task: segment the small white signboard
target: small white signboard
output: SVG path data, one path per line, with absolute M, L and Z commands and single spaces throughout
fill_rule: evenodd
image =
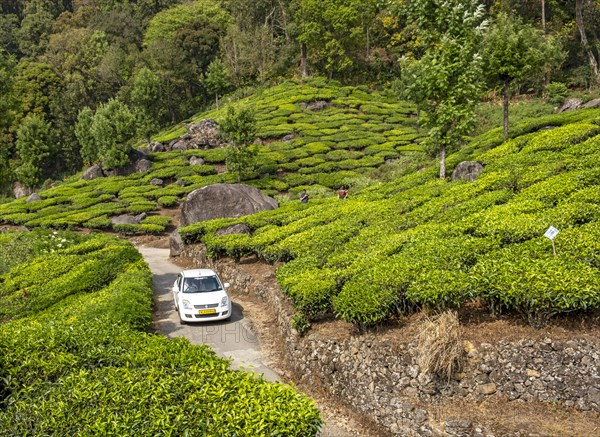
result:
M 550 239 L 550 240 L 554 240 L 554 239 L 559 232 L 559 230 L 552 226 L 550 226 L 548 230 L 545 232 L 544 236 Z

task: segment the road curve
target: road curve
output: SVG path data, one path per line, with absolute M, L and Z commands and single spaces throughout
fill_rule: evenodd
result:
M 153 274 L 153 285 L 155 296 L 155 303 L 153 327 L 156 332 L 170 338 L 181 337 L 187 338 L 192 344 L 207 344 L 220 356 L 231 360 L 232 368 L 262 374 L 265 380 L 273 382 L 282 380 L 279 374 L 263 363 L 260 345 L 257 338 L 249 327 L 249 321 L 244 318 L 243 310 L 234 300 L 232 316 L 228 321 L 208 322 L 197 324 L 181 324 L 177 313 L 174 307 L 171 290 L 177 275 L 182 269 L 169 260 L 170 249 L 137 246 L 138 250 L 148 264 Z M 326 421 L 318 437 L 354 437 L 364 435 L 370 435 L 357 432 L 355 427 L 349 428 L 346 422 L 351 419 L 331 412 L 329 408 L 323 409 L 323 405 L 318 405 Z
M 242 308 L 233 301 L 232 317 L 228 320 L 190 324 L 181 324 L 173 303 L 171 288 L 182 268 L 169 261 L 169 249 L 165 249 L 146 247 L 138 247 L 139 251 L 147 262 L 153 274 L 153 286 L 155 293 L 155 305 L 153 326 L 156 332 L 165 335 L 170 338 L 179 337 L 185 337 L 193 344 L 207 344 L 220 356 L 232 360 L 232 368 L 241 369 L 263 375 L 267 381 L 277 381 L 281 379 L 278 374 L 263 363 L 259 343 L 257 338 L 248 327 L 248 322 L 244 317 Z

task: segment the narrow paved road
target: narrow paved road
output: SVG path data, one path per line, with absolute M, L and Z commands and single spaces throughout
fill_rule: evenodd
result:
M 266 380 L 274 382 L 282 380 L 278 374 L 263 363 L 258 340 L 251 330 L 240 306 L 233 302 L 233 308 L 232 317 L 226 321 L 182 325 L 174 306 L 171 290 L 177 275 L 183 269 L 169 261 L 169 249 L 146 247 L 138 246 L 137 248 L 148 264 L 153 274 L 153 285 L 155 296 L 154 330 L 171 338 L 178 337 L 185 337 L 193 344 L 206 344 L 213 348 L 219 356 L 232 359 L 232 367 L 263 375 Z M 318 437 L 352 437 L 361 436 L 358 432 L 349 430 L 345 424 L 347 418 L 333 414 L 327 409 L 322 409 L 323 417 L 326 423 Z
M 280 379 L 278 374 L 264 364 L 261 359 L 260 346 L 256 337 L 248 327 L 240 307 L 234 301 L 232 316 L 229 320 L 196 324 L 181 324 L 173 303 L 171 290 L 177 275 L 182 269 L 169 261 L 169 249 L 139 247 L 138 249 L 150 267 L 153 274 L 153 285 L 155 292 L 155 302 L 154 327 L 156 331 L 170 337 L 184 337 L 194 344 L 209 344 L 219 356 L 232 359 L 232 367 L 263 374 L 265 379 L 271 381 L 276 381 Z

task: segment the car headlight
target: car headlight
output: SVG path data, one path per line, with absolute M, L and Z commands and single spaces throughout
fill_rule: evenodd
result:
M 221 306 L 227 306 L 228 302 L 228 297 L 226 296 L 224 296 L 221 301 Z
M 188 309 L 189 310 L 193 309 L 193 307 L 189 301 L 185 299 L 181 301 L 184 309 Z

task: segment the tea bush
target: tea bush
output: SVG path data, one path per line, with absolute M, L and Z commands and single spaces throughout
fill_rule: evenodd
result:
M 396 165 L 383 163 L 384 156 L 379 153 L 398 149 L 393 142 L 415 133 L 402 127 L 380 132 L 388 139 L 347 156 L 343 144 L 369 138 L 347 129 L 324 138 L 336 142 L 333 150 L 318 156 L 329 161 L 286 177 L 286 183 L 298 189 L 309 182 L 333 189 L 361 177 L 360 168 L 378 168 L 374 175 L 385 175 L 382 169 L 393 168 L 385 183 L 369 183 L 344 201 L 336 199 L 315 199 L 293 211 L 284 204 L 280 210 L 261 214 L 260 219 L 242 218 L 229 223 L 251 223 L 252 233 L 235 243 L 244 254 L 253 253 L 269 262 L 286 262 L 277 271 L 277 279 L 301 316 L 310 323 L 327 312 L 354 323 L 362 329 L 423 307 L 439 310 L 477 301 L 487 304 L 492 312 L 502 310 L 520 314 L 537 327 L 556 314 L 600 308 L 598 295 L 600 199 L 600 135 L 598 111 L 584 111 L 578 114 L 548 116 L 517 127 L 512 139 L 502 145 L 500 132 L 487 133 L 474 139 L 456 154 L 448 156 L 449 167 L 453 169 L 461 160 L 476 160 L 485 164 L 485 170 L 475 182 L 436 180 L 436 167 L 424 158 L 400 159 Z M 225 243 L 212 238 L 208 225 L 202 225 L 206 233 L 199 240 L 211 241 L 213 254 L 226 254 Z M 550 242 L 542 236 L 551 224 L 560 230 L 555 258 Z M 326 173 L 333 168 L 354 170 L 349 172 Z M 374 104 L 368 109 L 374 113 L 383 106 Z
M 206 346 L 194 346 L 184 339 L 172 339 L 147 333 L 152 318 L 152 276 L 139 254 L 128 242 L 99 234 L 84 236 L 70 233 L 37 231 L 1 234 L 0 259 L 5 259 L 7 249 L 21 248 L 0 273 L 0 309 L 10 308 L 10 318 L 5 312 L 0 322 L 0 435 L 118 435 L 122 436 L 177 435 L 202 436 L 206 435 L 243 436 L 268 435 L 309 436 L 318 434 L 321 422 L 315 403 L 285 384 L 268 382 L 252 374 L 230 370 L 228 361 L 220 358 Z M 28 305 L 5 301 L 17 293 Z M 78 273 L 90 268 L 93 263 L 94 269 L 84 276 Z M 73 279 L 76 275 L 82 280 L 81 285 Z M 47 286 L 48 293 L 36 292 Z

